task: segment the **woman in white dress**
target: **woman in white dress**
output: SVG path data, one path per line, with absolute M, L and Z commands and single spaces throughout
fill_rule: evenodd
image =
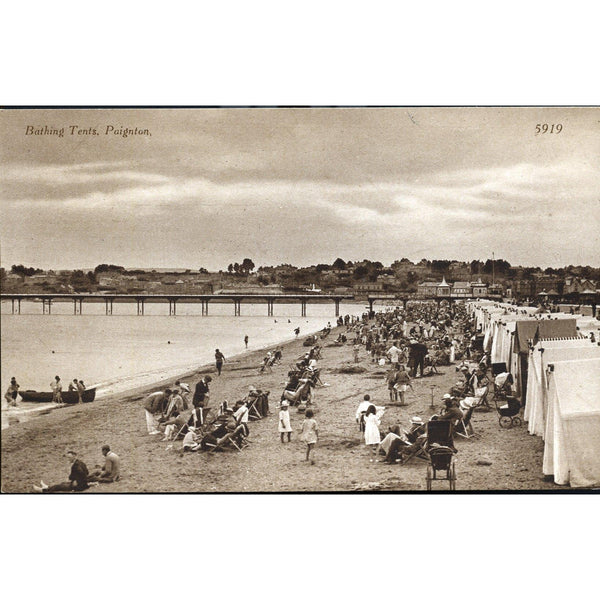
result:
M 371 446 L 373 453 L 376 453 L 379 444 L 381 440 L 379 428 L 380 420 L 376 413 L 376 408 L 374 405 L 370 405 L 367 410 L 364 418 L 365 428 L 365 443 L 367 446 Z

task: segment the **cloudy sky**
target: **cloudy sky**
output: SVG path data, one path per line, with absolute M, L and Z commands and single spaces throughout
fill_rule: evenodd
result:
M 17 263 L 44 268 L 91 268 L 103 262 L 130 267 L 172 267 L 226 269 L 228 264 L 249 257 L 258 265 L 331 263 L 337 256 L 353 261 L 367 258 L 388 264 L 401 257 L 462 260 L 504 258 L 512 264 L 556 266 L 571 264 L 600 265 L 600 110 L 589 108 L 422 108 L 356 109 L 261 109 L 7 110 L 0 112 L 0 260 L 5 269 Z M 122 137 L 105 131 L 108 126 L 147 129 L 152 135 Z M 537 123 L 562 124 L 561 134 L 535 134 Z M 27 135 L 27 128 L 65 129 L 64 135 Z M 96 130 L 98 135 L 70 135 L 70 126 Z

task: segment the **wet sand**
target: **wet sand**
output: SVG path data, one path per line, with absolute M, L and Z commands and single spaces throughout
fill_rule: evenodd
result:
M 66 480 L 70 468 L 63 451 L 73 448 L 90 469 L 102 461 L 100 447 L 107 442 L 122 459 L 122 479 L 117 483 L 93 487 L 84 493 L 165 492 L 260 492 L 419 491 L 426 489 L 426 462 L 414 459 L 404 465 L 387 465 L 382 456 L 374 457 L 361 440 L 355 418 L 356 407 L 366 392 L 378 406 L 387 406 L 381 425 L 382 433 L 399 420 L 407 427 L 411 415 L 426 419 L 440 409 L 442 396 L 458 378 L 455 366 L 439 367 L 440 374 L 413 380 L 414 392 L 407 391 L 407 406 L 390 405 L 384 374 L 388 368 L 373 364 L 362 347 L 359 365 L 366 369 L 360 374 L 339 374 L 338 368 L 353 363 L 352 345 L 332 346 L 333 341 L 344 328 L 334 328 L 329 337 L 322 341 L 321 378 L 325 386 L 316 388 L 316 417 L 320 430 L 320 438 L 314 453 L 314 465 L 305 461 L 305 445 L 297 436 L 304 416 L 291 407 L 292 442 L 281 444 L 277 428 L 277 406 L 291 365 L 304 352 L 303 337 L 283 345 L 283 361 L 269 373 L 259 374 L 259 366 L 265 350 L 247 352 L 226 363 L 220 378 L 211 365 L 197 371 L 212 373 L 210 406 L 214 409 L 225 399 L 231 404 L 245 396 L 250 385 L 270 391 L 271 416 L 250 423 L 250 445 L 242 451 L 181 453 L 181 442 L 162 442 L 161 437 L 147 435 L 142 398 L 157 386 L 120 397 L 96 401 L 92 404 L 66 407 L 2 431 L 2 491 L 7 492 L 29 492 L 41 479 L 50 484 Z M 471 420 L 478 438 L 456 439 L 456 490 L 555 490 L 566 489 L 545 480 L 542 471 L 543 440 L 528 434 L 526 425 L 509 429 L 500 429 L 497 412 L 476 410 Z M 434 490 L 448 491 L 448 481 L 434 482 Z M 181 377 L 193 387 L 201 375 Z

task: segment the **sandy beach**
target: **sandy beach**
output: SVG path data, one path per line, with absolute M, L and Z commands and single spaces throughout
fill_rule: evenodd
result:
M 361 347 L 359 365 L 366 370 L 357 374 L 339 373 L 340 368 L 353 362 L 351 343 L 337 347 L 331 343 L 344 328 L 337 328 L 322 342 L 323 350 L 319 366 L 324 387 L 317 387 L 315 405 L 321 435 L 314 454 L 315 465 L 304 461 L 305 446 L 297 437 L 304 416 L 291 408 L 292 442 L 282 444 L 277 433 L 277 406 L 290 366 L 305 350 L 302 337 L 283 346 L 283 361 L 269 373 L 258 373 L 264 349 L 246 353 L 226 363 L 220 378 L 211 365 L 198 369 L 198 373 L 212 372 L 210 407 L 215 409 L 225 399 L 231 404 L 245 395 L 250 385 L 270 391 L 271 416 L 250 423 L 250 445 L 242 451 L 181 453 L 181 442 L 162 442 L 161 437 L 147 435 L 142 399 L 154 386 L 129 395 L 56 410 L 25 423 L 20 423 L 2 432 L 2 490 L 6 493 L 30 492 L 35 482 L 55 483 L 65 480 L 69 469 L 64 453 L 67 448 L 75 449 L 90 469 L 101 462 L 100 447 L 107 442 L 122 459 L 122 479 L 117 483 L 94 487 L 83 493 L 172 492 L 273 492 L 414 491 L 425 490 L 426 463 L 415 459 L 406 464 L 387 465 L 381 456 L 374 457 L 361 440 L 355 418 L 356 406 L 367 392 L 377 406 L 387 406 L 380 428 L 383 433 L 399 420 L 406 427 L 411 416 L 426 418 L 440 410 L 442 396 L 457 379 L 455 366 L 439 367 L 440 374 L 413 380 L 414 392 L 407 392 L 407 406 L 390 405 L 384 374 L 388 368 L 373 363 Z M 476 410 L 472 421 L 477 438 L 456 440 L 457 490 L 557 490 L 564 489 L 544 479 L 542 472 L 543 440 L 528 434 L 525 426 L 506 429 L 499 428 L 497 412 Z M 201 376 L 188 374 L 183 380 L 193 386 Z M 448 490 L 448 482 L 434 482 L 434 490 Z
M 259 374 L 258 369 L 264 350 L 249 352 L 226 363 L 221 377 L 217 377 L 211 365 L 197 371 L 213 373 L 210 406 L 215 407 L 225 399 L 232 403 L 245 396 L 250 384 L 270 392 L 271 416 L 250 423 L 250 445 L 242 451 L 181 453 L 181 442 L 162 442 L 161 437 L 147 435 L 142 401 L 145 394 L 157 386 L 121 397 L 97 401 L 92 404 L 66 407 L 2 431 L 2 492 L 29 492 L 40 479 L 52 483 L 64 480 L 69 471 L 63 452 L 69 448 L 75 449 L 90 469 L 101 462 L 100 447 L 107 442 L 122 459 L 122 479 L 117 483 L 90 488 L 86 493 L 163 492 L 274 492 L 411 491 L 425 490 L 426 463 L 415 459 L 404 465 L 387 465 L 381 456 L 374 457 L 361 440 L 355 420 L 356 407 L 366 392 L 378 406 L 387 406 L 381 425 L 382 433 L 398 421 L 406 425 L 412 415 L 426 419 L 439 410 L 442 396 L 457 378 L 455 366 L 440 367 L 440 374 L 413 380 L 414 392 L 407 392 L 407 406 L 390 405 L 384 375 L 386 368 L 373 364 L 362 348 L 359 365 L 366 371 L 356 374 L 340 374 L 338 370 L 352 361 L 352 345 L 335 346 L 329 341 L 338 336 L 335 328 L 324 342 L 320 365 L 324 387 L 317 387 L 315 407 L 321 435 L 314 454 L 315 465 L 304 461 L 304 445 L 297 437 L 304 416 L 291 408 L 292 442 L 282 444 L 277 433 L 277 406 L 290 364 L 305 351 L 302 337 L 283 346 L 283 361 L 269 373 Z M 457 490 L 555 490 L 563 488 L 544 480 L 541 468 L 543 441 L 528 434 L 526 427 L 500 429 L 496 411 L 476 411 L 472 422 L 478 438 L 456 440 Z M 194 386 L 201 375 L 188 375 L 183 380 Z M 433 489 L 448 490 L 448 483 L 440 480 Z

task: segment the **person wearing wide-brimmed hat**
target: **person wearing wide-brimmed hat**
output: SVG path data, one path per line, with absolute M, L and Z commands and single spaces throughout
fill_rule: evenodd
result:
M 183 442 L 182 448 L 184 452 L 195 452 L 199 450 L 202 446 L 197 442 L 196 433 L 196 428 L 192 426 L 188 426 L 188 430 L 184 437 Z

